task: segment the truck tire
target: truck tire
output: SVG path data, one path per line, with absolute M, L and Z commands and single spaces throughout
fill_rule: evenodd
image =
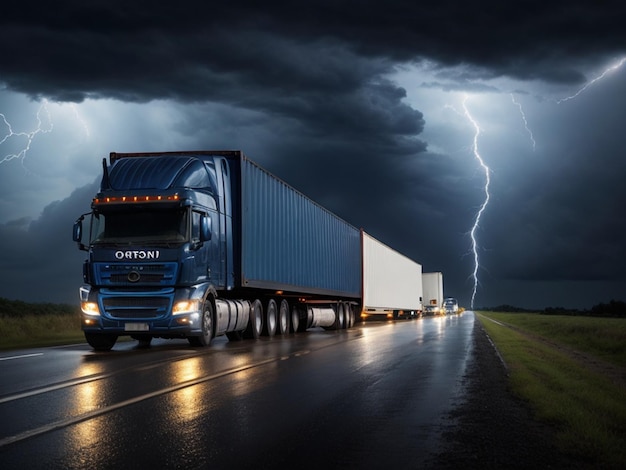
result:
M 351 302 L 347 302 L 344 304 L 345 320 L 345 328 L 348 329 L 353 327 L 355 322 L 355 319 L 354 312 L 350 303 Z
M 291 320 L 290 331 L 294 333 L 295 333 L 299 332 L 300 322 L 300 311 L 297 305 L 294 305 L 291 310 Z
M 268 300 L 264 319 L 263 335 L 266 336 L 272 337 L 276 334 L 277 326 L 278 309 L 276 301 L 273 298 Z
M 332 329 L 337 330 L 345 329 L 345 316 L 344 305 L 341 301 L 334 307 L 336 318 L 336 319 Z
M 201 347 L 209 346 L 213 338 L 214 330 L 214 309 L 210 299 L 205 299 L 203 306 L 203 311 L 201 321 L 202 334 L 199 336 L 188 337 L 188 341 L 192 346 Z
M 281 335 L 285 335 L 289 333 L 290 329 L 289 321 L 290 317 L 289 305 L 287 299 L 281 299 L 280 306 L 278 312 L 277 334 Z
M 138 341 L 138 343 L 137 347 L 140 348 L 149 348 L 151 344 L 152 338 L 153 340 L 152 336 L 136 335 L 138 336 L 132 336 L 130 337 Z
M 263 307 L 261 302 L 259 299 L 255 299 L 251 305 L 249 320 L 248 324 L 244 333 L 244 337 L 250 339 L 257 339 L 260 337 L 263 330 Z
M 116 342 L 118 337 L 117 335 L 111 334 L 107 334 L 89 333 L 85 332 L 85 337 L 88 344 L 96 351 L 110 351 Z

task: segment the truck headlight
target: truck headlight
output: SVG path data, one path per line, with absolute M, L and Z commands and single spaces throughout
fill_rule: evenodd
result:
M 85 301 L 81 302 L 81 309 L 85 314 L 95 316 L 99 316 L 100 314 L 99 308 L 97 303 L 95 302 L 94 302 Z
M 199 300 L 195 299 L 190 300 L 183 300 L 175 303 L 172 310 L 172 314 L 174 315 L 190 313 L 194 313 L 199 311 Z

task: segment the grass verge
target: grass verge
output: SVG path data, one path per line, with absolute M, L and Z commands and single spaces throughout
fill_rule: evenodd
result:
M 538 419 L 555 425 L 557 429 L 557 444 L 560 450 L 575 456 L 601 468 L 626 468 L 626 391 L 623 385 L 598 372 L 566 349 L 558 347 L 555 343 L 567 345 L 572 349 L 595 355 L 621 368 L 626 342 L 626 319 L 587 318 L 564 316 L 549 316 L 528 314 L 480 312 L 477 317 L 492 340 L 509 368 L 511 386 L 514 393 L 529 403 Z M 605 335 L 606 341 L 597 339 L 597 335 Z
M 18 316 L 0 315 L 0 350 L 49 346 L 77 343 L 83 343 L 85 339 L 81 329 L 79 313 L 64 313 L 42 314 L 28 313 Z
M 620 318 L 530 314 L 522 313 L 502 313 L 482 312 L 491 318 L 517 327 L 523 330 L 557 342 L 583 352 L 591 354 L 598 358 L 619 366 L 626 367 L 626 318 Z

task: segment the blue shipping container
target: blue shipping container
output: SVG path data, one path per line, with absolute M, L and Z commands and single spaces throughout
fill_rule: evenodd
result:
M 241 159 L 241 274 L 242 286 L 333 296 L 359 298 L 361 294 L 361 248 L 360 231 L 245 157 Z

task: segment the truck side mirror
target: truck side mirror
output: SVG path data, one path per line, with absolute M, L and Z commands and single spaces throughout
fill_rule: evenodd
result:
M 72 237 L 73 235 L 73 241 L 76 242 L 80 243 L 81 242 L 82 234 L 82 216 L 81 218 L 77 220 L 74 224 L 73 228 L 73 232 Z
M 200 236 L 202 242 L 211 240 L 212 234 L 212 224 L 210 216 L 203 215 L 201 218 Z
M 85 215 L 81 215 L 76 221 L 73 226 L 73 230 L 72 235 L 73 241 L 78 243 L 78 247 L 80 250 L 87 251 L 87 247 L 82 243 L 83 227 L 82 221 L 83 221 Z

